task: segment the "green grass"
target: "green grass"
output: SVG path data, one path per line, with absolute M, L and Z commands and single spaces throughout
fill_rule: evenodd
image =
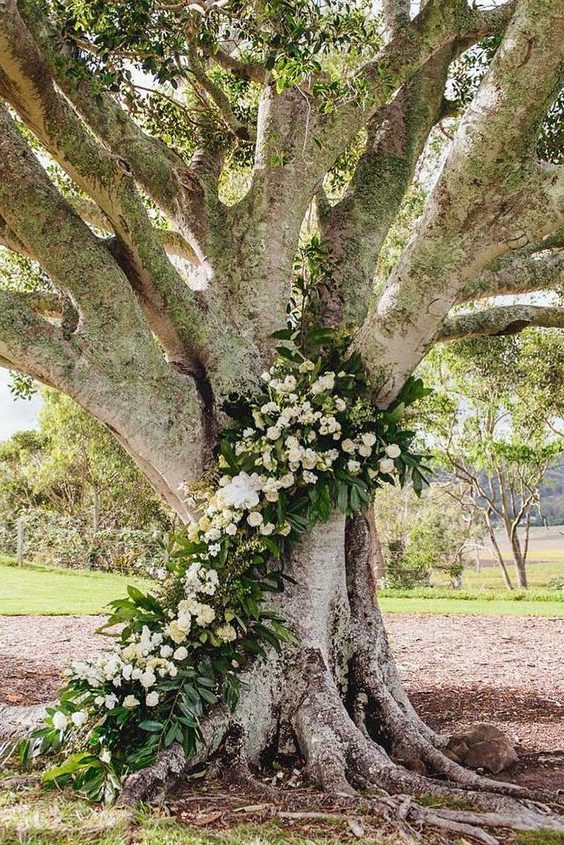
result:
M 125 595 L 128 582 L 140 587 L 148 587 L 151 583 L 142 579 L 101 572 L 80 571 L 36 565 L 31 565 L 20 567 L 13 565 L 14 561 L 7 558 L 0 558 L 0 615 L 67 615 L 99 614 L 104 612 L 107 605 L 111 600 Z
M 527 569 L 528 581 L 531 588 L 547 588 L 556 578 L 564 576 L 564 536 L 562 552 L 554 552 L 554 559 L 549 562 L 534 562 L 541 553 L 536 554 L 531 552 Z M 471 568 L 465 569 L 463 576 L 463 587 L 473 589 L 497 589 L 501 590 L 505 589 L 501 572 L 499 566 L 482 567 L 480 573 Z M 437 574 L 435 579 L 438 586 L 446 585 L 448 580 L 446 576 Z M 515 582 L 513 575 L 513 567 L 508 563 L 508 568 L 511 580 Z M 542 558 L 546 557 L 552 553 L 542 552 Z
M 440 615 L 449 614 L 462 614 L 484 616 L 525 616 L 548 617 L 564 617 L 564 601 L 531 601 L 527 600 L 515 601 L 501 599 L 485 600 L 479 597 L 479 593 L 476 598 L 471 600 L 462 600 L 454 598 L 444 598 L 393 597 L 387 596 L 379 599 L 379 604 L 384 613 L 416 613 Z

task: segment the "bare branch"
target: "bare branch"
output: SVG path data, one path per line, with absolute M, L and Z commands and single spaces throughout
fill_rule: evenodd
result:
M 264 83 L 266 76 L 265 69 L 261 64 L 254 62 L 245 62 L 235 57 L 219 46 L 215 46 L 209 53 L 209 57 L 213 60 L 220 66 L 229 71 L 238 79 L 252 81 L 260 84 Z
M 186 239 L 178 231 L 157 228 L 153 229 L 167 254 L 183 258 L 187 262 L 197 267 L 200 263 L 198 257 Z M 78 196 L 71 196 L 69 201 L 73 208 L 79 213 L 83 220 L 96 228 L 108 233 L 113 231 L 110 221 L 107 217 L 95 203 L 87 198 Z
M 80 357 L 77 347 L 65 338 L 62 330 L 42 317 L 36 315 L 24 305 L 20 296 L 11 292 L 0 289 L 0 365 L 25 373 L 45 383 L 53 386 L 68 385 L 70 376 Z
M 408 245 L 373 313 L 366 319 L 357 343 L 370 370 L 379 399 L 384 405 L 392 399 L 434 341 L 440 325 L 467 285 L 498 257 L 562 227 L 563 215 L 552 208 L 533 156 L 538 127 L 561 81 L 561 68 L 564 57 L 564 20 L 560 0 L 521 0 L 486 77 L 458 129 L 442 174 L 429 198 L 417 237 Z
M 553 289 L 564 282 L 564 229 L 559 231 L 537 243 L 529 244 L 522 249 L 505 255 L 495 261 L 464 288 L 458 299 L 460 303 L 485 297 L 513 294 L 517 295 L 536 291 Z
M 440 341 L 446 341 L 475 336 L 501 336 L 515 334 L 529 327 L 564 328 L 564 308 L 558 307 L 527 305 L 519 305 L 499 306 L 465 314 L 459 314 L 445 319 L 436 339 Z

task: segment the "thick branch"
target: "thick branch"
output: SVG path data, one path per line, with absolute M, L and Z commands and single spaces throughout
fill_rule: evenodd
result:
M 22 298 L 18 294 L 0 289 L 0 361 L 11 368 L 25 373 L 51 386 L 66 384 L 80 356 L 74 344 L 65 338 L 61 329 L 42 317 L 36 315 L 22 303 Z
M 544 306 L 526 305 L 519 305 L 501 306 L 465 314 L 458 314 L 448 318 L 444 321 L 436 339 L 440 341 L 446 341 L 475 336 L 501 336 L 515 334 L 529 327 L 564 328 L 564 308 Z
M 535 141 L 539 124 L 559 87 L 564 50 L 564 17 L 560 0 L 522 0 L 486 77 L 459 127 L 443 172 L 428 201 L 418 234 L 405 251 L 375 311 L 366 319 L 358 342 L 383 405 L 392 399 L 431 345 L 444 318 L 456 302 L 462 290 L 496 258 L 562 227 L 562 215 L 550 200 L 534 158 Z
M 0 26 L 0 63 L 4 76 L 0 76 L 0 88 L 28 125 L 76 183 L 92 197 L 109 220 L 118 240 L 120 266 L 138 294 L 150 325 L 165 347 L 168 357 L 187 371 L 199 366 L 193 362 L 198 356 L 196 335 L 202 324 L 202 316 L 192 294 L 169 261 L 151 223 L 126 162 L 108 153 L 90 134 L 74 111 L 55 88 L 43 59 L 19 14 L 15 0 L 7 0 L 5 13 Z
M 521 294 L 552 289 L 564 283 L 564 247 L 550 250 L 550 244 L 558 242 L 562 245 L 564 233 L 559 232 L 554 238 L 550 238 L 499 258 L 466 286 L 458 298 L 458 302 L 465 302 L 475 299 L 500 295 Z
M 196 266 L 200 264 L 198 257 L 188 242 L 181 233 L 173 230 L 160 229 L 155 227 L 155 235 L 160 241 L 167 254 L 182 258 L 189 263 Z M 68 199 L 73 207 L 87 223 L 105 232 L 113 232 L 112 227 L 108 218 L 95 203 L 87 198 L 78 196 L 73 196 Z

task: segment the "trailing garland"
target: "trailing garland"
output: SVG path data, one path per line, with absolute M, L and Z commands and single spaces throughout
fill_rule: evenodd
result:
M 298 335 L 289 329 L 274 335 L 284 342 L 271 369 L 263 374 L 261 391 L 249 400 L 234 396 L 225 408 L 233 423 L 220 434 L 216 465 L 203 482 L 187 491 L 193 508 L 202 516 L 180 535 L 168 562 L 169 573 L 158 592 L 145 594 L 130 585 L 127 598 L 115 600 L 104 630 L 122 624 L 111 652 L 93 661 L 73 662 L 55 707 L 49 709 L 45 724 L 20 746 L 22 762 L 28 762 L 40 754 L 60 752 L 65 745 L 72 752 L 62 763 L 46 772 L 43 780 L 61 785 L 71 783 L 93 801 L 111 801 L 120 790 L 123 777 L 150 764 L 160 749 L 179 741 L 190 758 L 200 741 L 200 721 L 208 708 L 221 700 L 234 709 L 238 700 L 239 674 L 252 658 L 293 639 L 281 618 L 268 609 L 267 594 L 284 590 L 283 557 L 315 523 L 326 521 L 335 508 L 348 515 L 366 508 L 376 487 L 410 478 L 418 491 L 423 483 L 421 456 L 410 450 L 415 433 L 401 426 L 405 408 L 425 392 L 420 380 L 410 379 L 393 407 L 383 411 L 371 405 L 369 384 L 357 355 L 346 357 L 347 338 L 325 329 L 308 335 L 308 357 L 294 345 Z

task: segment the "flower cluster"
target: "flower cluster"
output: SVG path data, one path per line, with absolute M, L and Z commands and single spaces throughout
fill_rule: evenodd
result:
M 168 565 L 170 572 L 158 596 L 129 587 L 128 598 L 113 602 L 114 611 L 106 627 L 123 623 L 113 651 L 94 661 L 78 661 L 71 666 L 57 706 L 49 714 L 46 727 L 36 732 L 25 753 L 57 749 L 72 733 L 80 737 L 88 752 L 54 770 L 54 779 L 71 779 L 92 797 L 107 796 L 108 782 L 118 789 L 120 777 L 151 762 L 160 747 L 179 740 L 190 754 L 199 739 L 199 722 L 205 708 L 222 697 L 233 707 L 237 696 L 237 673 L 253 655 L 290 637 L 282 621 L 264 608 L 265 592 L 284 589 L 282 571 L 273 566 L 314 522 L 328 519 L 334 507 L 348 515 L 366 506 L 376 485 L 410 476 L 416 482 L 421 479 L 419 456 L 409 450 L 413 434 L 400 427 L 405 395 L 387 412 L 372 407 L 369 386 L 355 355 L 341 361 L 334 348 L 312 360 L 284 347 L 274 365 L 262 376 L 262 390 L 250 400 L 237 398 L 225 408 L 234 422 L 221 436 L 216 468 L 204 489 L 186 491 L 201 516 L 178 540 Z

